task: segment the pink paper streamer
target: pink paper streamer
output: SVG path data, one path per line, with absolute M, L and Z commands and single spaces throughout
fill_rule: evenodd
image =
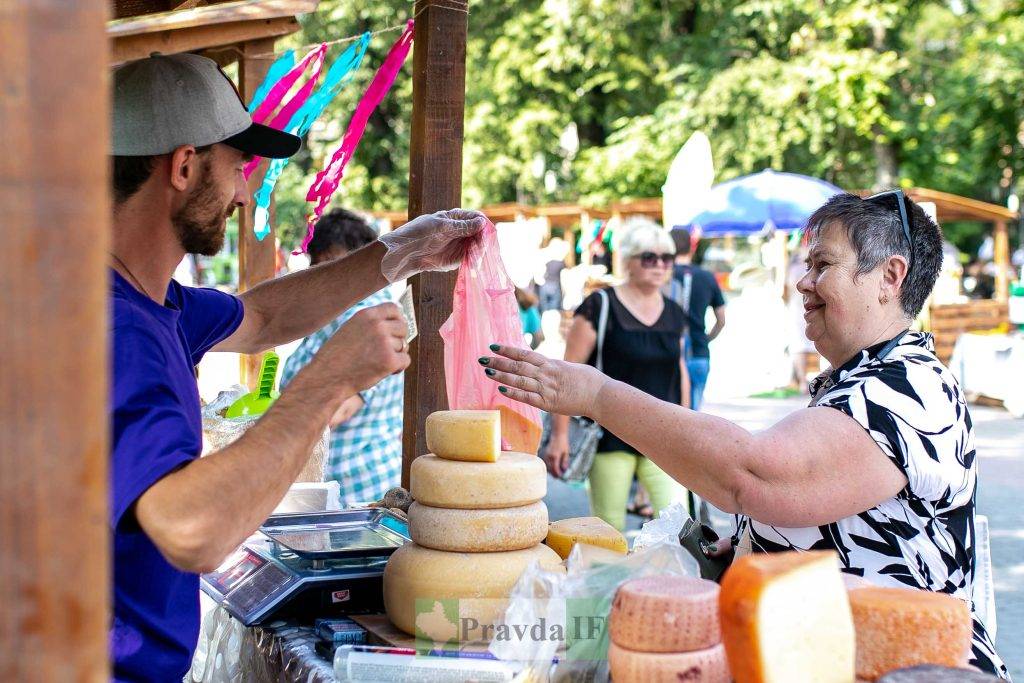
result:
M 414 28 L 414 21 L 409 19 L 406 29 L 392 47 L 355 109 L 341 144 L 335 152 L 326 168 L 318 173 L 306 196 L 307 201 L 316 202 L 313 212 L 308 218 L 307 233 L 300 250 L 296 254 L 305 252 L 314 234 L 314 225 L 320 217 L 342 179 L 345 167 L 350 160 L 363 135 L 369 117 L 379 104 L 392 86 L 407 56 L 412 44 Z
M 303 71 L 292 80 L 289 89 L 303 72 L 308 64 L 312 64 L 312 74 L 301 87 L 266 125 L 282 131 L 291 119 L 293 114 L 306 102 L 315 87 L 323 66 L 327 48 L 326 42 L 307 54 L 296 68 L 302 67 Z M 248 180 L 263 158 L 256 156 L 244 168 L 244 177 Z M 274 96 L 277 84 L 257 110 L 257 114 L 263 108 L 264 104 Z M 291 75 L 290 71 L 279 81 L 278 86 Z M 276 98 L 278 102 L 283 98 L 284 92 Z M 255 114 L 252 120 L 257 121 Z
M 276 83 L 256 110 L 252 115 L 253 122 L 263 123 L 277 107 L 298 79 L 306 70 L 309 63 L 319 54 L 321 59 L 326 46 L 322 45 L 313 49 L 297 64 Z

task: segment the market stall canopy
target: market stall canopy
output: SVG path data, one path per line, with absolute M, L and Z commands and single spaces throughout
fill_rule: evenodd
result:
M 824 181 L 806 176 L 769 170 L 717 184 L 707 193 L 702 209 L 687 222 L 699 228 L 703 237 L 758 234 L 769 230 L 792 231 L 802 228 L 811 214 L 833 195 L 840 193 L 841 189 Z

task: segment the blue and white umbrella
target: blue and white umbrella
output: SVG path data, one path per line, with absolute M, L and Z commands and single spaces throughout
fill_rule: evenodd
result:
M 843 191 L 839 188 L 819 179 L 796 174 L 767 170 L 718 184 L 707 192 L 700 211 L 690 218 L 689 224 L 699 229 L 702 237 L 767 233 L 774 229 L 787 232 L 802 229 L 812 213 L 834 195 Z

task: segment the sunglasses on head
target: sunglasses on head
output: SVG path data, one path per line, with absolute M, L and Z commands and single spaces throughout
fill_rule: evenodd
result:
M 872 202 L 884 206 L 889 202 L 894 201 L 898 210 L 901 220 L 903 232 L 909 247 L 912 261 L 913 249 L 913 244 L 910 233 L 910 229 L 908 215 L 906 207 L 906 197 L 902 190 L 898 189 L 879 193 L 866 198 L 865 201 Z M 908 270 L 911 265 L 908 261 Z
M 672 266 L 675 259 L 675 254 L 669 253 L 658 254 L 653 252 L 644 252 L 635 256 L 635 258 L 638 258 L 642 267 L 647 268 L 653 268 L 657 266 L 659 262 L 666 267 Z

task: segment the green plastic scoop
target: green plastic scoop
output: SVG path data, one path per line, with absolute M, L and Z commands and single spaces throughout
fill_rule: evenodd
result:
M 275 351 L 269 351 L 262 358 L 259 380 L 258 391 L 248 393 L 237 400 L 226 409 L 225 417 L 230 418 L 259 415 L 264 413 L 281 394 L 273 389 L 276 381 L 279 357 Z

